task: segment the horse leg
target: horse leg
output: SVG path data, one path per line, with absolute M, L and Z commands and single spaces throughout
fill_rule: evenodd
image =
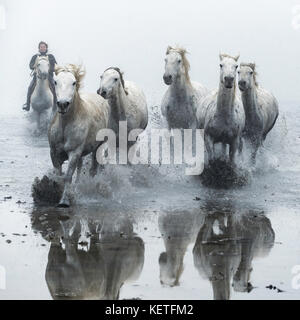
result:
M 239 151 L 239 155 L 241 155 L 243 150 L 243 146 L 244 144 L 243 139 L 244 138 L 240 137 L 238 151 Z
M 50 154 L 53 166 L 55 169 L 57 175 L 60 176 L 62 175 L 62 167 L 63 161 L 57 157 L 57 156 L 54 150 L 52 149 L 51 148 Z
M 242 162 L 244 160 L 242 151 L 243 151 L 244 146 L 244 142 L 242 137 L 240 137 L 239 140 L 238 149 L 238 153 L 241 158 Z
M 223 143 L 222 144 L 222 157 L 223 161 L 226 161 L 227 155 L 227 144 Z
M 206 150 L 208 155 L 208 164 L 212 161 L 214 160 L 214 145 L 213 141 L 209 135 L 207 134 L 205 134 L 204 137 Z
M 37 132 L 40 132 L 41 130 L 41 113 L 39 112 L 37 112 Z
M 70 207 L 70 200 L 69 196 L 72 182 L 72 178 L 75 171 L 82 155 L 82 149 L 71 152 L 69 155 L 69 162 L 67 171 L 65 175 L 64 180 L 65 183 L 63 195 L 58 206 L 62 208 L 66 208 Z
M 80 179 L 82 169 L 83 163 L 83 158 L 81 157 L 78 162 L 77 167 L 77 172 L 76 183 L 78 183 Z
M 97 173 L 98 167 L 98 163 L 96 155 L 98 153 L 95 151 L 93 151 L 92 156 L 92 165 L 90 169 L 90 175 L 91 177 L 95 177 L 95 176 Z
M 231 142 L 229 152 L 230 162 L 234 168 L 236 165 L 236 154 L 238 150 L 239 146 L 239 141 L 240 141 L 238 137 L 236 138 Z
M 253 146 L 253 148 L 251 152 L 251 162 L 254 167 L 256 163 L 256 157 L 259 146 L 258 142 L 257 144 L 256 142 Z

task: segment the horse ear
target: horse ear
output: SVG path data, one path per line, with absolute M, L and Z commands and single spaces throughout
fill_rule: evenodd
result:
M 223 54 L 221 53 L 219 53 L 219 58 L 221 62 L 223 59 Z
M 170 52 L 170 51 L 172 48 L 173 47 L 169 46 L 168 45 L 166 54 L 168 55 Z
M 233 60 L 238 61 L 240 57 L 240 54 L 239 54 L 233 58 L 235 59 Z

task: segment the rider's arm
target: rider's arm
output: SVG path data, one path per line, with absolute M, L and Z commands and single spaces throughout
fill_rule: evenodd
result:
M 49 57 L 49 58 L 51 61 L 50 66 L 51 64 L 51 68 L 50 72 L 54 72 L 55 68 L 55 66 L 57 63 L 56 59 L 55 59 L 54 55 L 50 54 Z
M 34 68 L 35 63 L 37 56 L 37 54 L 33 56 L 30 62 L 29 66 L 32 71 Z

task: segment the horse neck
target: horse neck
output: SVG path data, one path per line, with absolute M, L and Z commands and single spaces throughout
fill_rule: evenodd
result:
M 193 89 L 190 80 L 184 75 L 182 74 L 176 78 L 173 82 L 170 88 L 171 88 L 171 92 L 176 96 L 177 94 L 180 98 L 184 98 L 188 96 Z
M 109 99 L 109 104 L 111 108 L 111 113 L 113 118 L 117 121 L 126 121 L 126 114 L 127 108 L 129 101 L 123 87 L 120 85 L 115 91 Z
M 221 117 L 227 116 L 231 116 L 233 112 L 236 88 L 236 84 L 234 82 L 234 86 L 232 89 L 228 89 L 224 87 L 224 85 L 220 82 L 218 94 L 217 103 L 217 112 L 223 116 Z
M 48 77 L 47 79 L 41 79 L 37 77 L 37 81 L 36 88 L 37 92 L 44 92 L 46 90 L 50 89 Z
M 242 93 L 242 101 L 244 106 L 245 114 L 247 119 L 250 118 L 254 117 L 259 114 L 257 98 L 257 90 L 255 86 L 252 87 L 246 90 Z

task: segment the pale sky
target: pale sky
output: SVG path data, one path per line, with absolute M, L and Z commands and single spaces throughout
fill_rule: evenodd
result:
M 191 79 L 202 83 L 212 89 L 217 87 L 219 79 L 219 64 L 218 55 L 220 51 L 235 55 L 240 52 L 242 62 L 257 62 L 260 84 L 274 93 L 281 102 L 290 101 L 300 101 L 299 79 L 300 65 L 300 29 L 296 29 L 300 21 L 300 0 L 254 0 L 250 1 L 230 0 L 187 0 L 183 1 L 165 0 L 52 0 L 48 1 L 32 0 L 0 0 L 0 4 L 6 8 L 6 30 L 0 30 L 0 94 L 1 112 L 19 111 L 24 101 L 30 79 L 28 65 L 31 56 L 37 52 L 37 44 L 41 39 L 49 43 L 51 53 L 55 54 L 58 63 L 83 63 L 87 71 L 85 82 L 85 90 L 95 92 L 99 85 L 99 76 L 108 66 L 119 66 L 125 73 L 125 79 L 136 82 L 145 92 L 150 105 L 159 104 L 166 87 L 162 80 L 164 69 L 164 57 L 167 46 L 177 44 L 184 46 L 191 53 L 188 57 L 191 65 Z

